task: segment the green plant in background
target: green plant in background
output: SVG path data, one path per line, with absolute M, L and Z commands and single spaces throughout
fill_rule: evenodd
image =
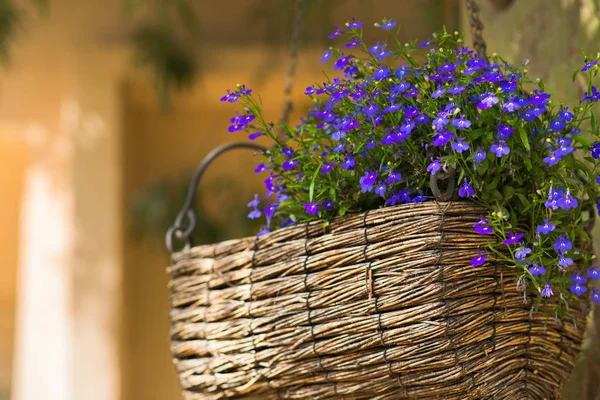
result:
M 592 83 L 598 73 L 598 57 L 587 57 L 580 72 L 587 77 L 587 91 L 577 106 L 571 108 L 553 103 L 541 80 L 529 81 L 526 68 L 513 66 L 495 54 L 489 61 L 476 55 L 466 47 L 460 34 L 443 32 L 422 44 L 398 42 L 395 22 L 385 19 L 376 26 L 394 33 L 389 42 L 364 43 L 361 23 L 353 20 L 328 36 L 333 39 L 346 34 L 344 49 L 331 48 L 325 51 L 322 62 L 331 62 L 344 75 L 305 89 L 316 105 L 299 126 L 275 125 L 264 120 L 259 100 L 244 85 L 224 96 L 222 101 L 240 101 L 245 110 L 232 118 L 231 132 L 248 130 L 251 139 L 265 135 L 275 143 L 257 170 L 268 172 L 265 198 L 252 200 L 252 218 L 264 213 L 267 222 L 262 234 L 287 225 L 321 219 L 326 223 L 336 216 L 397 204 L 452 199 L 453 186 L 449 195 L 436 189 L 436 181 L 448 178 L 458 184 L 458 197 L 484 206 L 491 211 L 472 226 L 476 232 L 496 238 L 471 261 L 474 267 L 485 265 L 491 260 L 507 263 L 519 271 L 519 282 L 525 293 L 536 297 L 531 312 L 541 309 L 561 318 L 569 317 L 569 303 L 580 304 L 579 297 L 588 295 L 596 303 L 600 302 L 600 290 L 588 287 L 589 281 L 600 279 L 600 269 L 594 265 L 583 213 L 592 210 L 600 192 L 600 132 L 592 107 L 600 98 L 600 93 Z M 429 49 L 424 58 L 417 55 L 418 47 Z M 361 49 L 361 55 L 348 54 L 354 49 Z M 583 158 L 574 156 L 578 149 Z

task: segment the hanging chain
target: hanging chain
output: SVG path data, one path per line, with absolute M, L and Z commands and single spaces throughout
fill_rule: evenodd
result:
M 479 14 L 480 10 L 476 0 L 465 0 L 466 7 L 470 26 L 472 34 L 473 46 L 479 58 L 487 61 L 487 57 L 486 44 L 483 38 L 483 29 L 484 27 L 480 19 Z
M 280 120 L 280 124 L 287 124 L 290 114 L 293 109 L 292 94 L 294 79 L 297 67 L 297 57 L 301 34 L 304 15 L 304 6 L 305 0 L 296 0 L 295 3 L 294 19 L 290 46 L 289 61 L 289 65 L 287 74 L 287 78 L 284 90 L 284 100 L 282 114 Z

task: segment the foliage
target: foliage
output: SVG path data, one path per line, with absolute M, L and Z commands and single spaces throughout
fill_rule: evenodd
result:
M 333 70 L 342 71 L 344 75 L 305 89 L 316 105 L 297 127 L 275 125 L 264 120 L 260 101 L 243 85 L 224 96 L 221 101 L 241 102 L 245 110 L 231 119 L 230 132 L 245 130 L 250 132 L 250 140 L 265 135 L 275 143 L 256 172 L 267 171 L 265 198 L 250 201 L 251 217 L 257 217 L 264 213 L 267 223 L 259 235 L 286 225 L 321 219 L 328 221 L 335 216 L 391 205 L 432 200 L 431 177 L 455 179 L 459 186 L 457 197 L 486 206 L 491 211 L 472 226 L 476 232 L 496 238 L 471 261 L 478 268 L 494 260 L 505 262 L 519 270 L 519 283 L 525 294 L 535 295 L 532 311 L 541 308 L 561 317 L 568 315 L 568 304 L 584 294 L 600 302 L 600 291 L 587 288 L 588 279 L 597 280 L 600 272 L 593 264 L 583 213 L 591 208 L 598 197 L 600 142 L 590 142 L 599 137 L 598 122 L 591 109 L 592 104 L 600 100 L 600 94 L 591 83 L 598 73 L 597 58 L 587 59 L 581 71 L 589 78 L 588 91 L 574 109 L 553 103 L 541 80 L 530 81 L 525 66 L 516 67 L 495 54 L 490 60 L 480 58 L 465 46 L 461 36 L 443 31 L 424 43 L 399 43 L 395 23 L 386 19 L 374 25 L 391 32 L 391 42 L 367 45 L 363 40 L 362 23 L 352 20 L 343 31 L 337 28 L 329 37 L 348 36 L 344 51 L 333 47 L 325 51 L 322 62 L 334 61 Z M 355 48 L 363 51 L 358 55 L 350 54 Z

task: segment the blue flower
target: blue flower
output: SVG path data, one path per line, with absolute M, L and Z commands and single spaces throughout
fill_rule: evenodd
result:
M 562 188 L 557 189 L 559 190 L 554 190 L 552 186 L 549 188 L 548 198 L 544 205 L 545 205 L 546 208 L 550 208 L 553 210 L 555 210 L 559 208 L 559 202 L 563 195 L 564 191 Z
M 440 131 L 433 139 L 433 143 L 435 146 L 444 147 L 455 135 L 454 133 L 447 131 Z
M 438 98 L 442 96 L 446 91 L 446 89 L 442 88 L 438 88 L 437 90 L 432 93 L 431 97 L 434 98 Z
M 571 292 L 578 296 L 581 296 L 583 293 L 587 292 L 587 288 L 584 286 L 579 285 L 581 284 L 570 285 L 569 289 Z
M 515 251 L 515 257 L 516 261 L 520 261 L 524 260 L 527 256 L 527 255 L 531 253 L 532 251 L 530 248 L 526 247 L 521 247 Z
M 477 104 L 477 108 L 482 109 L 488 109 L 499 102 L 499 100 L 493 93 L 489 92 L 488 91 L 481 99 L 481 101 Z
M 591 89 L 590 93 L 586 92 L 584 94 L 582 101 L 585 101 L 596 102 L 600 100 L 600 93 L 595 86 L 592 86 Z
M 387 188 L 386 187 L 385 183 L 381 182 L 379 182 L 375 188 L 375 193 L 382 197 L 384 197 Z
M 561 270 L 567 269 L 569 266 L 573 264 L 573 260 L 572 259 L 561 254 L 558 258 L 558 265 Z
M 498 126 L 498 129 L 500 136 L 501 139 L 507 139 L 511 136 L 514 131 L 514 128 L 508 125 L 502 124 Z
M 455 96 L 461 93 L 465 90 L 464 86 L 459 86 L 461 85 L 457 84 L 456 85 L 449 89 L 448 90 L 449 93 Z
M 255 173 L 259 173 L 271 169 L 267 167 L 266 167 L 264 163 L 260 163 L 255 169 L 254 171 Z
M 373 75 L 374 79 L 379 80 L 377 81 L 389 78 L 391 75 L 389 68 L 386 68 L 382 67 L 373 73 Z
M 600 158 L 600 142 L 595 142 L 590 149 L 592 157 L 595 159 L 596 159 Z
M 479 251 L 477 257 L 471 259 L 470 262 L 473 267 L 477 267 L 482 265 L 486 262 L 487 256 L 483 252 Z
M 260 203 L 260 201 L 258 197 L 258 194 L 255 194 L 254 199 L 255 200 L 250 201 L 247 206 L 254 209 L 248 214 L 248 218 L 253 219 L 259 218 L 261 215 L 261 211 L 257 208 Z
M 507 239 L 505 239 L 503 243 L 506 245 L 511 245 L 515 244 L 520 241 L 523 237 L 525 235 L 521 233 L 517 234 L 513 234 L 513 232 L 509 230 L 508 233 L 509 235 Z
M 572 113 L 568 111 L 568 107 L 565 107 L 559 112 L 560 118 L 567 122 L 571 121 L 573 118 L 574 117 L 573 113 Z
M 557 204 L 559 208 L 561 208 L 565 210 L 573 209 L 578 207 L 578 202 L 575 198 L 570 195 L 570 190 L 568 189 L 564 198 L 559 199 Z
M 473 197 L 474 195 L 474 191 L 472 187 L 469 184 L 466 178 L 465 178 L 463 182 L 463 184 L 459 189 L 458 193 L 460 197 Z
M 332 39 L 343 34 L 343 31 L 338 28 L 338 26 L 336 26 L 334 32 L 328 35 L 328 38 L 331 39 Z
M 453 126 L 459 130 L 463 130 L 468 128 L 471 126 L 471 122 L 467 119 L 465 119 L 465 114 L 461 115 L 460 119 L 453 119 L 452 124 Z
M 386 44 L 379 41 L 375 45 L 370 48 L 369 47 L 368 53 L 371 54 L 375 54 L 382 51 L 386 48 L 387 45 Z
M 499 140 L 497 144 L 495 143 L 491 145 L 490 151 L 494 153 L 499 158 L 510 153 L 510 149 L 506 144 L 504 140 Z
M 324 54 L 320 59 L 321 62 L 328 62 L 332 55 L 332 52 L 328 50 L 325 50 Z
M 430 163 L 427 168 L 427 171 L 430 172 L 431 175 L 435 175 L 441 168 L 441 164 L 439 159 L 434 159 L 432 158 Z
M 566 128 L 566 123 L 564 120 L 560 118 L 556 118 L 549 123 L 549 127 L 551 131 L 555 132 L 559 132 Z
M 361 188 L 361 192 L 364 193 L 369 192 L 373 190 L 373 186 L 378 176 L 378 172 L 374 172 L 366 171 L 364 176 L 359 179 L 359 181 Z
M 362 42 L 362 41 L 354 36 L 352 36 L 351 41 L 351 42 L 346 44 L 345 47 L 348 48 L 353 48 L 359 46 Z
M 330 163 L 325 162 L 324 161 L 323 166 L 320 172 L 322 174 L 326 174 L 330 172 L 334 165 L 334 162 L 330 162 Z
M 424 197 L 423 192 L 422 190 L 418 190 L 418 195 L 413 198 L 413 202 L 416 203 L 423 202 L 427 200 L 425 196 Z
M 304 206 L 306 213 L 310 215 L 317 215 L 319 212 L 319 206 L 316 200 L 313 201 L 309 203 L 305 203 Z
M 536 277 L 536 278 L 545 274 L 546 272 L 546 268 L 534 262 L 531 267 L 528 268 L 528 270 L 531 274 L 532 276 Z
M 432 124 L 437 130 L 441 130 L 449 123 L 449 119 L 447 118 L 445 113 L 438 113 L 432 123 Z
M 493 234 L 493 230 L 489 225 L 489 221 L 480 216 L 480 221 L 477 222 L 472 225 L 476 233 L 484 235 Z
M 384 18 L 384 22 L 380 25 L 379 25 L 382 29 L 386 30 L 390 30 L 394 28 L 395 27 L 397 23 L 391 20 L 391 19 L 386 21 Z
M 354 168 L 355 164 L 355 160 L 353 157 L 349 156 L 348 157 L 347 156 L 342 164 L 342 167 L 347 170 L 350 170 Z
M 458 138 L 458 141 L 451 144 L 452 147 L 457 153 L 461 153 L 468 150 L 469 149 L 469 145 L 468 143 L 463 141 L 465 139 L 461 138 Z
M 600 290 L 597 288 L 592 288 L 590 298 L 595 302 L 593 303 L 599 304 L 600 302 Z
M 298 165 L 299 161 L 297 160 L 287 160 L 282 164 L 282 168 L 286 170 L 292 170 Z
M 402 175 L 398 172 L 391 170 L 389 172 L 388 178 L 386 179 L 386 183 L 394 183 L 399 181 L 402 179 Z
M 379 113 L 379 108 L 376 104 L 372 103 L 362 109 L 362 112 L 370 117 L 374 116 L 378 111 Z
M 554 250 L 560 253 L 560 254 L 564 254 L 567 251 L 572 249 L 572 245 L 571 243 L 564 234 L 560 236 L 554 244 Z
M 474 154 L 474 161 L 478 164 L 485 160 L 487 154 L 486 153 L 482 147 L 479 147 L 475 153 Z
M 541 225 L 537 227 L 537 232 L 540 233 L 544 234 L 548 234 L 554 230 L 556 226 L 555 225 L 550 223 L 548 219 L 545 219 L 544 221 L 544 225 Z
M 540 105 L 544 103 L 547 99 L 551 97 L 550 95 L 539 90 L 534 90 L 534 91 L 533 95 L 529 98 L 530 104 L 535 105 Z
M 598 266 L 593 266 L 593 267 L 587 270 L 587 274 L 591 279 L 595 281 L 599 279 L 600 277 L 600 271 L 598 271 Z
M 597 59 L 590 61 L 589 62 L 586 58 L 585 63 L 585 64 L 581 69 L 581 71 L 584 72 L 590 69 L 597 64 L 598 60 Z
M 363 23 L 361 22 L 356 21 L 354 17 L 353 17 L 351 22 L 346 23 L 347 28 L 350 29 L 360 29 L 363 25 Z
M 551 167 L 558 163 L 561 159 L 562 159 L 560 155 L 553 151 L 554 152 L 551 152 L 549 156 L 545 157 L 543 160 L 543 162 L 547 164 Z
M 543 298 L 544 297 L 548 298 L 554 295 L 550 283 L 549 279 L 546 283 L 546 284 L 542 290 L 541 294 Z
M 506 112 L 512 113 L 513 112 L 520 108 L 521 108 L 521 106 L 518 102 L 519 98 L 515 96 L 511 96 L 502 106 L 502 110 Z
M 333 204 L 332 200 L 328 199 L 324 201 L 321 204 L 326 211 L 330 210 L 333 206 Z

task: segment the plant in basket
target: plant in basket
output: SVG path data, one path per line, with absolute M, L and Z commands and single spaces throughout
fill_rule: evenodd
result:
M 495 54 L 488 60 L 466 47 L 459 33 L 440 32 L 423 43 L 399 43 L 395 36 L 396 22 L 386 19 L 374 25 L 391 33 L 389 42 L 363 43 L 362 22 L 352 21 L 328 37 L 343 39 L 343 48 L 328 48 L 321 59 L 343 75 L 305 88 L 315 105 L 298 126 L 276 125 L 264 121 L 259 100 L 243 85 L 220 100 L 241 103 L 245 111 L 231 119 L 230 133 L 246 129 L 251 140 L 267 135 L 274 143 L 255 172 L 266 173 L 266 195 L 251 201 L 249 218 L 266 217 L 266 225 L 260 235 L 287 225 L 322 219 L 326 225 L 333 217 L 381 207 L 453 198 L 480 204 L 490 211 L 472 225 L 475 232 L 495 238 L 470 261 L 478 269 L 488 260 L 506 262 L 518 271 L 518 279 L 525 292 L 535 296 L 533 311 L 550 301 L 556 304 L 550 311 L 559 319 L 569 315 L 569 305 L 586 296 L 600 303 L 600 290 L 588 287 L 588 283 L 600 277 L 600 269 L 594 264 L 586 225 L 594 216 L 583 217 L 598 200 L 600 177 L 600 131 L 591 105 L 600 100 L 600 93 L 591 83 L 598 73 L 598 58 L 585 57 L 584 65 L 575 73 L 587 76 L 588 89 L 579 103 L 571 107 L 554 103 L 541 80 L 528 79 L 526 65 L 516 67 Z M 449 190 L 443 194 L 436 184 L 448 180 Z
M 265 193 L 250 200 L 248 217 L 267 221 L 257 236 L 184 249 L 172 255 L 171 275 L 172 352 L 186 399 L 278 398 L 432 399 L 557 398 L 580 350 L 587 305 L 600 302 L 600 292 L 589 284 L 600 276 L 591 251 L 589 232 L 600 185 L 600 134 L 592 106 L 600 100 L 600 93 L 592 83 L 598 73 L 598 57 L 587 57 L 578 73 L 587 77 L 588 89 L 577 106 L 555 105 L 541 80 L 530 81 L 525 66 L 513 66 L 495 54 L 489 58 L 466 47 L 459 33 L 440 32 L 423 43 L 399 43 L 394 20 L 385 19 L 374 26 L 390 33 L 388 42 L 363 43 L 362 23 L 352 19 L 329 36 L 341 43 L 343 49 L 329 48 L 320 59 L 340 75 L 305 89 L 315 105 L 296 127 L 266 122 L 259 98 L 242 84 L 220 99 L 243 107 L 231 120 L 230 132 L 246 131 L 252 141 L 264 135 L 273 142 L 254 171 L 265 175 Z M 174 235 L 187 236 L 193 229 L 193 214 L 184 206 L 166 239 L 171 249 Z M 192 194 L 206 165 L 223 150 L 218 149 L 206 157 L 189 190 Z M 227 146 L 257 148 L 249 142 Z

